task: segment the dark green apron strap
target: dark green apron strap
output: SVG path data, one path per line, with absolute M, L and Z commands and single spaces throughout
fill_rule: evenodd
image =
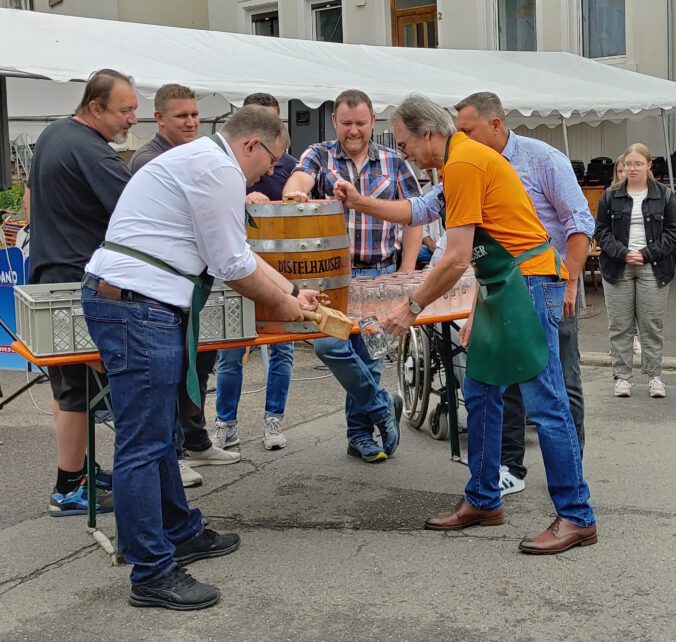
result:
M 551 247 L 554 251 L 555 257 L 555 266 L 557 277 L 561 280 L 561 257 L 557 249 L 551 245 L 550 239 L 546 241 L 515 257 L 516 264 L 518 265 L 527 260 L 543 253 Z
M 201 283 L 201 277 L 186 274 L 178 270 L 172 266 L 158 258 L 136 249 L 109 241 L 103 241 L 99 247 L 126 255 L 170 273 L 187 279 L 197 286 Z
M 229 156 L 229 155 L 221 137 L 217 134 L 214 134 L 209 137 L 211 139 Z M 245 208 L 245 224 L 255 229 L 258 229 L 258 225 L 253 218 Z
M 214 133 L 210 137 L 226 154 L 228 153 L 226 148 L 221 138 L 218 134 Z
M 213 281 L 213 277 L 207 273 L 206 268 L 201 275 L 197 276 L 185 274 L 158 258 L 136 249 L 109 241 L 104 241 L 100 246 L 108 250 L 126 255 L 174 275 L 185 278 L 192 282 L 194 286 L 187 324 L 185 342 L 186 364 L 186 389 L 190 400 L 196 408 L 196 413 L 201 412 L 201 393 L 196 369 L 197 345 L 199 338 L 199 315 L 209 295 Z

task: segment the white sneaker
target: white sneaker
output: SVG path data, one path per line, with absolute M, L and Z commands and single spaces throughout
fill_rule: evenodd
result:
M 265 449 L 270 450 L 282 449 L 286 446 L 287 442 L 286 438 L 283 433 L 280 426 L 280 420 L 276 417 L 270 417 L 265 419 L 264 435 L 263 442 Z
M 186 461 L 193 467 L 209 465 L 223 465 L 236 463 L 241 460 L 241 454 L 236 451 L 227 451 L 213 446 L 203 451 L 192 451 L 186 449 L 185 454 Z
M 666 395 L 665 384 L 661 381 L 660 377 L 652 377 L 649 381 L 648 385 L 650 397 L 657 398 L 664 398 Z
M 222 449 L 226 449 L 234 446 L 240 444 L 240 439 L 238 430 L 237 421 L 227 421 L 223 422 L 217 420 L 215 426 L 206 430 L 214 446 Z
M 500 479 L 501 497 L 511 494 L 523 491 L 525 488 L 525 483 L 523 479 L 520 479 L 511 474 L 507 466 L 500 466 Z
M 182 485 L 185 488 L 202 485 L 203 481 L 203 477 L 198 472 L 194 471 L 185 459 L 179 459 L 178 462 Z
M 631 384 L 626 380 L 622 379 L 618 379 L 615 384 L 614 393 L 615 397 L 631 397 Z
M 641 344 L 637 336 L 634 336 L 633 345 L 633 353 L 636 354 L 641 354 Z

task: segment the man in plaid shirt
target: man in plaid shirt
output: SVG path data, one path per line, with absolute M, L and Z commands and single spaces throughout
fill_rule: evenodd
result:
M 332 118 L 338 139 L 313 145 L 306 150 L 284 188 L 284 196 L 300 201 L 333 196 L 333 187 L 339 179 L 350 181 L 361 194 L 382 199 L 407 199 L 420 195 L 420 187 L 409 166 L 395 150 L 371 142 L 375 119 L 371 101 L 363 91 L 347 89 L 336 98 Z M 399 420 L 403 404 L 398 396 L 393 397 L 379 384 L 384 359 L 371 359 L 360 335 L 353 335 L 347 342 L 331 338 L 318 339 L 314 342 L 316 354 L 330 369 L 347 393 L 346 409 L 348 453 L 369 463 L 382 462 L 394 454 L 399 442 Z M 398 226 L 346 208 L 345 213 L 352 253 L 352 276 L 368 276 L 373 278 L 396 270 L 396 254 L 399 249 Z M 401 244 L 402 254 L 401 271 L 413 270 L 421 243 L 421 227 L 404 227 Z M 374 425 L 382 438 L 382 446 L 373 439 Z

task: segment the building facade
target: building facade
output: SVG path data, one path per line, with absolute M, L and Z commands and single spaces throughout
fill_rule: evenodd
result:
M 676 30 L 676 0 L 190 0 L 43 0 L 0 0 L 0 6 L 80 16 L 280 37 L 375 45 L 497 50 L 565 51 L 599 60 L 607 64 L 672 80 L 675 76 L 674 34 Z M 586 161 L 595 155 L 616 156 L 631 142 L 644 141 L 656 155 L 664 155 L 665 147 L 662 126 L 658 119 L 651 118 L 639 121 L 605 122 L 595 127 L 583 124 L 570 127 L 568 133 L 571 156 Z M 518 129 L 563 148 L 562 128 L 550 129 L 543 126 L 532 130 Z M 676 147 L 676 124 L 671 116 L 669 122 L 670 152 Z

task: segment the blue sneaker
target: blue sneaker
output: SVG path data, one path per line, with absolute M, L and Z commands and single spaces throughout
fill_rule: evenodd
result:
M 398 395 L 392 395 L 390 414 L 386 420 L 376 425 L 382 439 L 384 451 L 388 457 L 392 456 L 398 447 L 400 439 L 400 421 L 403 408 L 403 399 Z
M 74 490 L 64 495 L 55 491 L 50 498 L 49 512 L 53 517 L 88 514 L 88 500 L 86 479 L 83 479 L 79 486 Z M 97 489 L 97 504 L 96 509 L 97 513 L 103 513 L 112 512 L 114 508 L 113 503 L 113 496 L 112 492 Z
M 348 440 L 347 454 L 353 456 L 360 457 L 364 462 L 371 463 L 378 463 L 386 461 L 388 457 L 381 447 L 368 435 L 358 435 Z

